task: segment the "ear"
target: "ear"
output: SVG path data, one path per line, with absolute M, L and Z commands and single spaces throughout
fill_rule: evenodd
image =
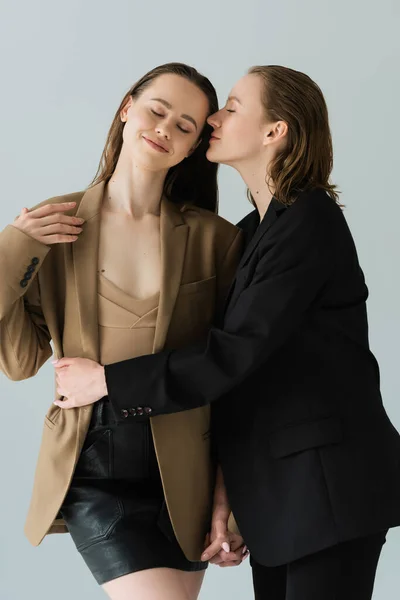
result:
M 120 112 L 120 116 L 121 122 L 126 122 L 128 117 L 127 116 L 128 111 L 131 106 L 132 106 L 133 100 L 131 96 L 129 98 Z
M 193 154 L 196 149 L 197 149 L 200 144 L 202 140 L 202 138 L 200 138 L 197 142 L 190 150 L 187 156 L 185 157 L 187 158 Z
M 282 141 L 287 135 L 288 131 L 288 124 L 284 121 L 276 121 L 278 122 L 271 123 L 266 126 L 263 142 L 264 146 L 274 143 Z

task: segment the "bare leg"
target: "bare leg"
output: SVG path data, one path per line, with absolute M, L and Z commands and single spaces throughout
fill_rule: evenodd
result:
M 192 572 L 179 572 L 182 576 L 182 580 L 185 584 L 186 589 L 189 600 L 197 600 L 204 578 L 206 571 Z
M 122 576 L 107 583 L 102 586 L 104 590 L 111 600 L 197 600 L 204 576 L 205 571 L 195 572 L 188 572 L 167 568 L 156 568 L 141 571 Z

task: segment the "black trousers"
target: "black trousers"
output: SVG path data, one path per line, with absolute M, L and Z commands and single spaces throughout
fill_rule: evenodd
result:
M 275 567 L 267 567 L 259 564 L 251 557 L 250 562 L 252 567 L 255 596 L 255 600 L 371 600 L 373 591 L 376 570 L 382 547 L 385 541 L 387 531 L 379 533 L 340 544 L 286 565 Z

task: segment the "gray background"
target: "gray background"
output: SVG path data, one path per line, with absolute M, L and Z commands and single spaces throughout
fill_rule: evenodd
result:
M 398 144 L 400 133 L 398 113 L 400 104 L 399 63 L 399 1 L 318 0 L 280 0 L 276 2 L 249 0 L 240 6 L 228 0 L 176 1 L 70 0 L 66 3 L 52 0 L 0 1 L 0 59 L 1 63 L 0 132 L 1 203 L 0 230 L 25 206 L 30 206 L 48 197 L 85 188 L 94 175 L 108 128 L 122 95 L 139 76 L 156 65 L 173 60 L 188 62 L 204 72 L 215 83 L 222 104 L 231 86 L 252 64 L 283 64 L 306 72 L 321 85 L 329 106 L 336 158 L 333 178 L 343 191 L 342 197 L 370 289 L 369 309 L 371 345 L 381 365 L 383 396 L 393 423 L 400 429 L 398 366 L 399 314 L 399 243 Z M 38 549 L 32 548 L 23 536 L 22 529 L 28 504 L 44 414 L 53 397 L 53 367 L 47 363 L 34 379 L 14 384 L 0 374 L 1 421 L 0 449 L 1 481 L 0 508 L 0 600 L 66 600 L 72 598 L 104 598 L 67 536 L 49 536 Z M 238 600 L 252 597 L 250 571 L 247 563 L 236 569 L 210 568 L 200 598 Z M 380 600 L 398 598 L 400 581 L 397 557 L 400 550 L 400 529 L 390 531 L 377 575 L 375 598 Z M 244 185 L 234 170 L 220 169 L 221 215 L 235 222 L 249 211 Z

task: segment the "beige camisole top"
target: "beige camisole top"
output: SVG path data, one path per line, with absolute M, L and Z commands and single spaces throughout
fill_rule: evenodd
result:
M 98 311 L 100 359 L 101 364 L 108 364 L 152 353 L 159 302 L 159 293 L 142 300 L 133 298 L 114 284 L 99 272 L 98 291 Z

